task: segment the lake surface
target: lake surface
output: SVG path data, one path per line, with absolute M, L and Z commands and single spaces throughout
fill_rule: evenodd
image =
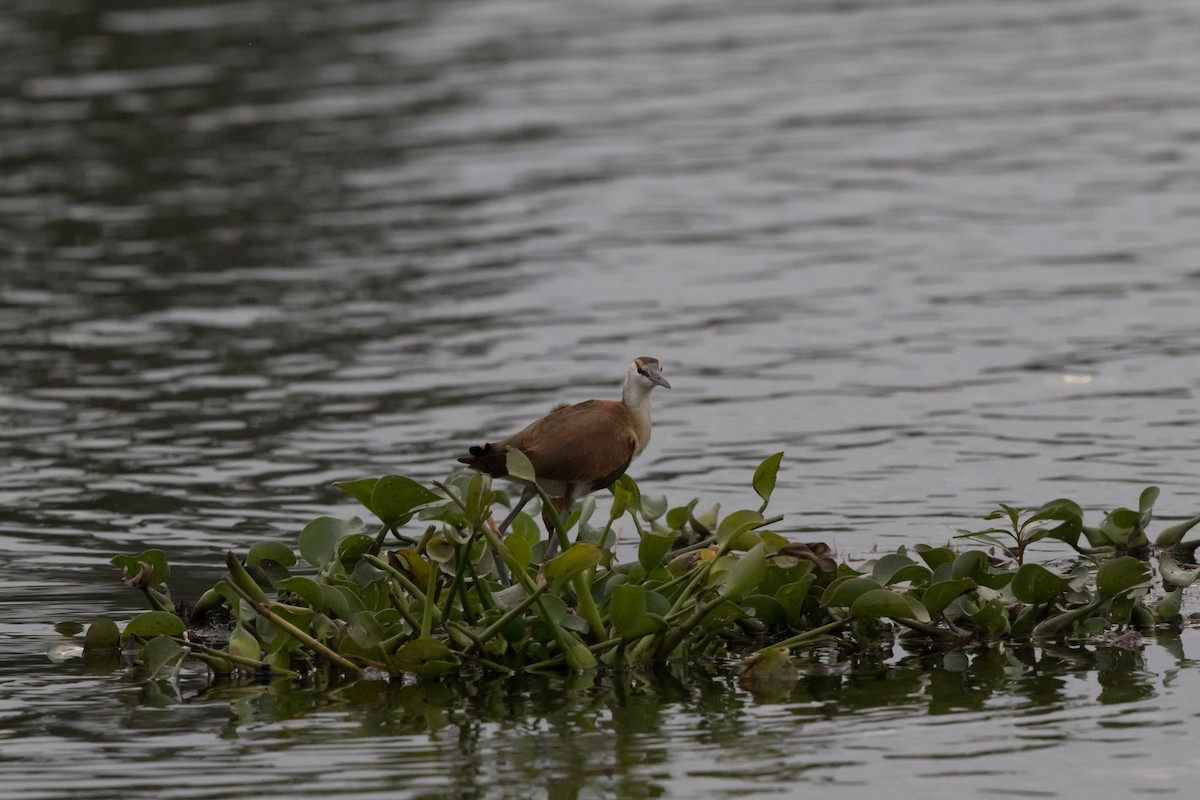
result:
M 511 432 L 559 402 L 616 395 L 625 365 L 637 354 L 660 356 L 674 389 L 655 393 L 655 438 L 631 471 L 646 493 L 737 508 L 757 505 L 748 480 L 763 456 L 786 451 L 772 509 L 788 516 L 779 531 L 854 554 L 946 539 L 1002 501 L 1029 505 L 1069 495 L 1095 517 L 1158 484 L 1162 519 L 1200 512 L 1200 314 L 1200 7 L 1182 0 L 1140 5 L 1084 0 L 1009 2 L 376 2 L 7 0 L 0 9 L 0 523 L 0 769 L 5 797 L 479 796 L 734 796 L 828 790 L 850 798 L 889 789 L 926 795 L 1093 797 L 1096 787 L 1148 795 L 1188 794 L 1199 716 L 1195 631 L 1132 651 L 979 655 L 935 667 L 898 651 L 849 676 L 820 664 L 786 697 L 753 698 L 718 665 L 706 679 L 610 677 L 583 688 L 540 679 L 489 686 L 468 697 L 440 687 L 359 686 L 325 693 L 278 687 L 205 688 L 199 675 L 184 675 L 179 695 L 45 659 L 56 621 L 139 611 L 106 562 L 113 553 L 166 548 L 183 592 L 212 582 L 223 552 L 268 537 L 290 541 L 314 515 L 358 513 L 329 483 L 388 472 L 438 479 L 467 445 Z

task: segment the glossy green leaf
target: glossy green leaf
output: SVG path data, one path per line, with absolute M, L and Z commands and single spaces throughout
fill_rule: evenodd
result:
M 668 510 L 668 501 L 665 495 L 654 498 L 642 495 L 640 507 L 641 515 L 647 520 L 652 522 L 657 520 L 663 516 Z
M 736 600 L 753 591 L 758 589 L 764 578 L 766 569 L 765 556 L 765 547 L 760 543 L 739 557 L 735 561 L 725 574 L 725 579 L 720 591 L 721 595 L 732 600 Z
M 1181 543 L 1185 535 L 1193 528 L 1200 523 L 1200 516 L 1196 516 L 1188 520 L 1168 527 L 1162 530 L 1156 538 L 1155 543 L 1159 548 L 1171 548 Z
M 906 595 L 888 589 L 876 588 L 860 594 L 849 607 L 849 612 L 852 617 L 862 619 L 911 619 L 927 623 L 931 621 L 929 613 L 920 602 Z
M 764 517 L 758 511 L 740 510 L 727 515 L 720 523 L 717 529 L 718 544 L 725 545 L 744 533 L 748 532 L 761 525 L 764 521 Z
M 283 543 L 274 541 L 260 541 L 251 546 L 246 557 L 246 565 L 258 565 L 265 561 L 273 561 L 285 567 L 292 567 L 298 559 L 292 549 Z
M 348 571 L 352 570 L 357 563 L 366 555 L 375 553 L 378 545 L 374 537 L 361 533 L 352 533 L 342 538 L 337 544 L 337 561 Z
M 1012 580 L 1011 587 L 1014 597 L 1024 603 L 1041 604 L 1050 602 L 1070 588 L 1069 580 L 1052 572 L 1039 564 L 1033 563 L 1025 563 L 1017 570 Z
M 793 583 L 783 585 L 777 589 L 774 596 L 787 615 L 789 626 L 799 626 L 803 617 L 804 604 L 817 577 L 812 574 L 806 574 Z
M 148 549 L 137 555 L 118 555 L 113 557 L 110 562 L 114 566 L 123 569 L 129 578 L 136 576 L 142 571 L 142 564 L 148 565 L 150 569 L 149 573 L 143 580 L 144 585 L 153 586 L 164 583 L 169 579 L 170 569 L 164 552 L 160 549 Z
M 883 588 L 880 584 L 872 578 L 854 576 L 837 579 L 827 587 L 821 599 L 821 605 L 827 607 L 850 607 L 858 597 L 867 592 Z
M 1183 589 L 1181 587 L 1175 589 L 1160 600 L 1154 607 L 1154 612 L 1157 619 L 1164 622 L 1173 620 L 1179 616 L 1182 608 Z
M 756 468 L 752 481 L 754 490 L 763 501 L 759 510 L 760 512 L 765 509 L 776 486 L 777 475 L 784 452 L 778 452 L 768 457 Z
M 93 621 L 89 626 L 84 638 L 84 652 L 119 648 L 121 635 L 118 627 L 114 621 L 106 617 L 100 617 Z
M 914 549 L 931 570 L 935 570 L 942 565 L 954 562 L 956 555 L 954 550 L 948 547 L 935 547 L 924 544 L 917 544 Z
M 1148 566 L 1132 556 L 1124 556 L 1108 561 L 1101 565 L 1096 574 L 1096 588 L 1104 598 L 1112 598 L 1147 584 L 1150 579 L 1150 574 Z
M 521 451 L 514 447 L 508 447 L 507 452 L 506 464 L 508 474 L 511 478 L 532 483 L 536 480 L 536 475 L 532 464 L 527 456 Z
M 654 614 L 649 610 L 647 597 L 650 593 L 642 585 L 622 584 L 613 590 L 609 606 L 609 614 L 611 622 L 618 635 L 628 641 L 666 629 L 667 623 L 660 615 Z
M 871 577 L 881 585 L 886 586 L 894 583 L 915 582 L 920 583 L 928 581 L 932 575 L 931 570 L 924 566 L 918 564 L 907 556 L 896 553 L 881 556 L 874 564 Z
M 249 573 L 233 552 L 226 552 L 226 564 L 229 571 L 229 580 L 255 603 L 266 603 L 265 593 L 262 588 Z
M 976 582 L 969 578 L 961 578 L 936 582 L 932 583 L 923 593 L 921 599 L 922 604 L 931 615 L 939 614 L 957 598 L 977 588 Z
M 142 659 L 151 679 L 157 678 L 161 674 L 169 670 L 183 658 L 184 652 L 178 643 L 172 639 L 165 636 L 158 636 L 149 640 L 143 649 Z
M 661 565 L 663 558 L 676 539 L 675 533 L 663 533 L 648 531 L 641 538 L 638 548 L 638 561 L 648 573 Z
M 186 626 L 179 617 L 164 611 L 148 611 L 140 614 L 132 619 L 125 627 L 122 638 L 127 639 L 132 636 L 144 639 L 149 639 L 156 636 L 179 636 L 185 632 Z
M 285 592 L 289 592 L 296 595 L 314 609 L 320 609 L 325 605 L 323 590 L 320 584 L 310 578 L 303 576 L 294 576 L 278 583 L 277 588 Z
M 542 570 L 543 575 L 549 580 L 559 584 L 591 567 L 598 565 L 604 557 L 604 551 L 595 544 L 580 542 L 574 544 L 562 553 L 543 565 Z
M 373 613 L 367 609 L 354 614 L 349 621 L 348 634 L 361 648 L 375 648 L 383 641 L 385 634 L 384 628 Z
M 369 509 L 386 525 L 397 526 L 405 524 L 419 507 L 439 501 L 441 497 L 411 478 L 397 475 L 385 475 L 377 480 L 372 490 Z
M 1176 587 L 1185 588 L 1195 582 L 1200 576 L 1200 569 L 1190 570 L 1183 568 L 1169 552 L 1160 552 L 1159 557 L 1159 569 L 1164 580 Z
M 344 482 L 333 482 L 334 486 L 349 494 L 359 501 L 363 506 L 370 510 L 372 509 L 371 502 L 372 495 L 375 485 L 379 479 L 373 477 Z
M 362 534 L 365 530 L 364 522 L 357 517 L 345 520 L 324 516 L 309 522 L 302 531 L 299 538 L 299 548 L 301 556 L 310 564 L 324 571 L 334 562 L 337 551 L 338 542 L 344 537 L 351 534 Z
M 261 646 L 257 638 L 239 621 L 231 632 L 226 649 L 229 654 L 236 657 L 245 658 L 257 661 L 261 659 L 262 653 Z
M 397 667 L 406 672 L 419 673 L 431 662 L 442 662 L 453 663 L 456 659 L 454 653 L 442 642 L 429 638 L 419 638 L 411 641 L 402 646 L 394 655 L 394 661 Z

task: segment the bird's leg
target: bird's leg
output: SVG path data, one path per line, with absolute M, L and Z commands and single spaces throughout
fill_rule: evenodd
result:
M 517 503 L 497 528 L 491 516 L 488 521 L 492 526 L 498 538 L 503 539 L 505 532 L 523 508 L 536 494 L 536 488 L 531 485 L 526 487 Z M 492 555 L 495 563 L 497 576 L 502 584 L 508 587 L 511 583 L 511 578 L 507 567 L 499 553 L 493 550 Z
M 556 554 L 558 546 L 558 535 L 552 520 L 544 509 L 542 515 L 548 536 L 548 542 L 543 555 L 543 561 L 547 561 Z M 562 523 L 566 525 L 574 500 L 570 487 L 568 487 L 564 495 L 559 498 L 551 498 L 553 506 L 557 512 Z
M 524 490 L 517 503 L 499 526 L 497 533 L 502 537 L 512 523 L 523 508 L 537 493 L 535 486 L 529 485 Z

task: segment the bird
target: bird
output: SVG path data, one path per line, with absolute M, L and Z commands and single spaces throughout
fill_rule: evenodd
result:
M 516 448 L 526 455 L 532 465 L 538 483 L 560 513 L 569 512 L 574 501 L 590 493 L 609 487 L 623 475 L 633 460 L 645 450 L 651 435 L 651 392 L 655 387 L 672 388 L 662 373 L 662 362 L 656 357 L 642 356 L 633 360 L 627 368 L 620 400 L 589 400 L 574 404 L 559 403 L 546 415 L 514 434 L 497 441 L 471 447 L 458 461 L 469 468 L 496 478 L 512 480 L 525 484 L 521 498 L 498 528 L 501 535 L 537 492 L 533 485 L 509 476 L 507 466 L 508 448 Z M 553 554 L 556 541 L 550 521 L 542 511 L 549 538 L 546 556 Z

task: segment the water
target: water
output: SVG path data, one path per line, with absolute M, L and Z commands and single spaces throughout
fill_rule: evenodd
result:
M 101 787 L 110 796 L 230 797 L 245 789 L 207 765 L 301 774 L 281 792 L 516 795 L 531 782 L 543 794 L 585 753 L 602 753 L 577 794 L 726 795 L 818 785 L 865 791 L 884 780 L 942 797 L 966 791 L 1071 797 L 1086 791 L 1062 781 L 1062 758 L 1085 762 L 1090 784 L 1168 795 L 1193 758 L 1176 748 L 1192 731 L 1191 662 L 1153 643 L 1133 671 L 1149 689 L 1121 704 L 1096 704 L 1105 673 L 1085 664 L 1064 676 L 1061 696 L 1030 706 L 1004 681 L 983 707 L 941 715 L 909 694 L 832 720 L 811 718 L 806 694 L 765 704 L 720 683 L 659 697 L 622 761 L 624 702 L 596 688 L 556 720 L 520 702 L 474 729 L 479 772 L 457 773 L 459 729 L 401 724 L 369 718 L 375 705 L 297 695 L 293 712 L 260 698 L 189 692 L 185 705 L 127 682 L 45 662 L 53 622 L 139 608 L 105 564 L 111 552 L 167 548 L 182 590 L 212 582 L 221 551 L 269 536 L 288 539 L 313 515 L 355 513 L 329 482 L 385 472 L 440 478 L 466 445 L 512 431 L 559 401 L 616 395 L 624 365 L 636 354 L 662 357 L 674 389 L 656 395 L 654 441 L 631 471 L 647 492 L 745 507 L 753 466 L 776 449 L 787 453 L 773 505 L 791 536 L 828 541 L 847 555 L 945 538 L 1001 500 L 1030 504 L 1070 495 L 1095 515 L 1157 483 L 1167 519 L 1200 511 L 1195 355 L 1200 346 L 1200 12 L 1189 2 L 838 3 L 236 2 L 209 5 L 9 0 L 0 13 L 0 409 L 0 564 L 4 569 L 0 709 L 6 794 L 32 799 Z M 1050 736 L 1046 749 L 1004 750 L 1030 729 Z M 356 784 L 309 781 L 317 751 L 323 775 L 358 775 Z M 442 714 L 469 716 L 467 699 L 449 698 Z

